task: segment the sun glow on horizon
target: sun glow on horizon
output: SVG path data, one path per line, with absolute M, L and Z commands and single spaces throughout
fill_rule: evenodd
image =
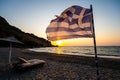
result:
M 52 44 L 56 46 L 63 46 L 63 42 L 60 40 L 56 41 L 52 41 Z

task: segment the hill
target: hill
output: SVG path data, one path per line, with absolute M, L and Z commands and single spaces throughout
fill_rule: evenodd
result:
M 6 20 L 5 18 L 4 20 L 4 18 L 0 16 L 0 38 L 3 38 L 13 36 L 22 42 L 23 42 L 25 47 L 50 47 L 54 45 L 50 44 L 52 43 L 47 40 L 43 38 L 38 37 L 31 33 L 26 33 L 21 30 L 18 28 L 9 24 Z

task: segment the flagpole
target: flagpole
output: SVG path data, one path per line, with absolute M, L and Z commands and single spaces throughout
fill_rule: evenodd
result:
M 99 80 L 99 75 L 98 62 L 97 52 L 96 43 L 95 31 L 94 24 L 93 11 L 92 5 L 90 5 L 90 8 L 92 12 L 92 20 L 93 32 L 93 36 L 94 46 L 95 58 L 96 68 L 97 76 L 97 80 Z

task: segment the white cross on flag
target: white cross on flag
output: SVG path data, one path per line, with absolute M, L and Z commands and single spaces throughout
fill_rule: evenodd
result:
M 55 16 L 58 18 L 53 19 L 49 25 L 46 30 L 48 40 L 54 41 L 58 40 L 67 39 L 75 38 L 84 37 L 93 37 L 92 26 L 92 13 L 91 9 L 89 9 L 78 6 L 74 5 L 76 6 L 72 6 L 68 8 L 64 11 L 62 12 L 60 16 Z

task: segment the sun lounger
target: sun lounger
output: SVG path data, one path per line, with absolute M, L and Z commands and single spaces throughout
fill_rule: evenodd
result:
M 17 69 L 25 69 L 32 68 L 36 66 L 42 66 L 46 63 L 45 62 L 44 60 L 34 59 L 27 60 L 23 58 L 17 58 L 20 60 L 20 64 L 19 62 L 15 67 Z

